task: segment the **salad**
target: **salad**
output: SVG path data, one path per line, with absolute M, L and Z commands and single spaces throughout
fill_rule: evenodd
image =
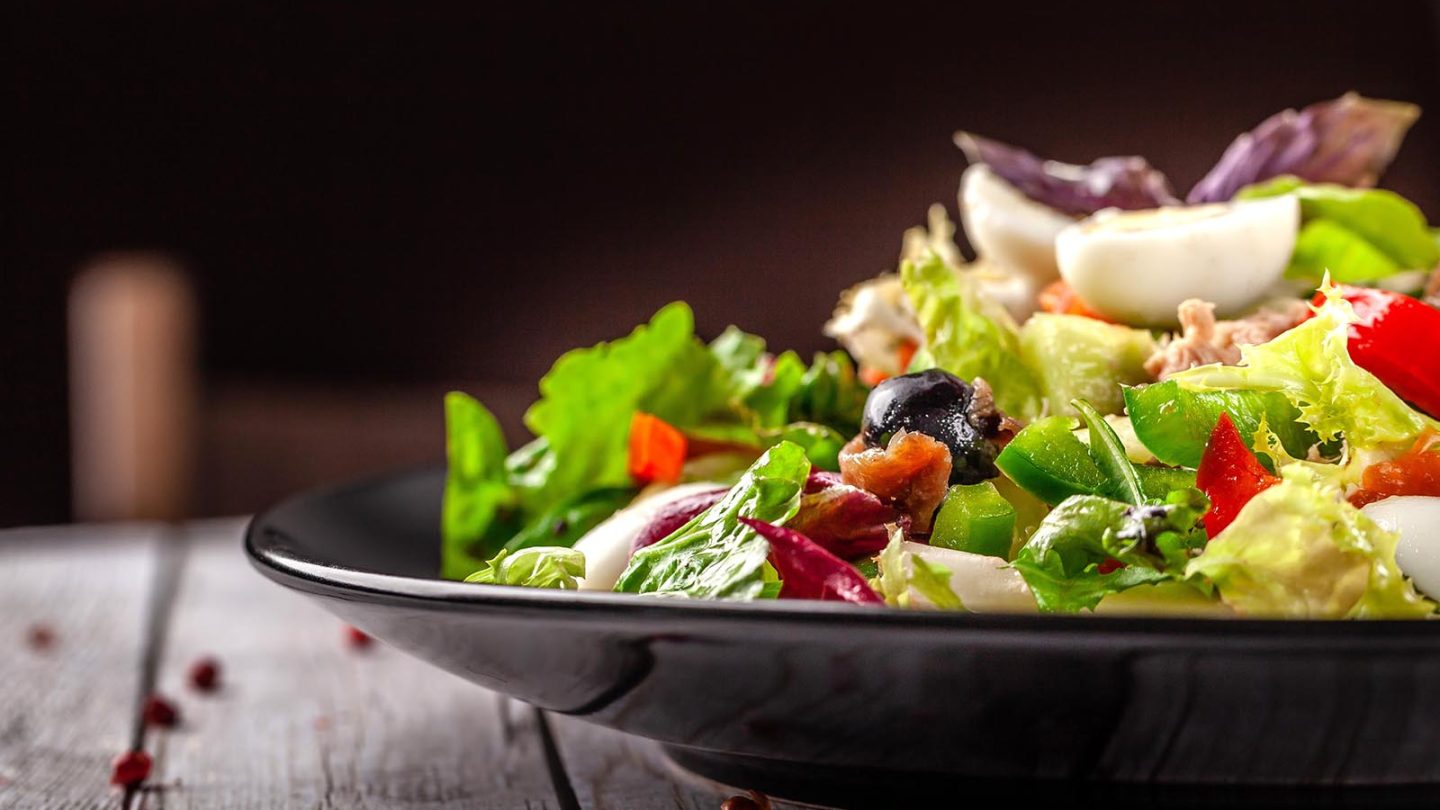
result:
M 690 307 L 672 302 L 624 338 L 563 354 L 544 378 L 524 421 L 535 440 L 510 451 L 491 412 L 462 392 L 445 399 L 448 470 L 443 506 L 443 576 L 475 583 L 730 600 L 804 599 L 933 610 L 1350 619 L 1435 617 L 1440 589 L 1440 233 L 1410 201 L 1374 186 L 1420 113 L 1414 105 L 1350 95 L 1274 115 L 1230 144 L 1212 170 L 1181 199 L 1161 172 L 1139 157 L 1105 157 L 1086 165 L 1065 165 L 972 133 L 955 136 L 970 163 L 959 182 L 959 220 L 978 257 L 966 259 L 944 206 L 932 206 L 927 225 L 905 232 L 897 268 L 846 290 L 825 330 L 842 348 L 807 359 L 733 327 L 708 342 L 696 335 Z

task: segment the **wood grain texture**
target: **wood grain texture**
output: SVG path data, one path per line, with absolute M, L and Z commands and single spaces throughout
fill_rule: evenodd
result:
M 138 676 L 147 596 L 158 555 L 159 530 L 141 525 L 9 531 L 0 533 L 0 715 L 0 808 L 62 808 L 119 807 L 122 796 L 108 785 L 111 760 L 128 746 Z M 48 649 L 36 650 L 26 642 L 30 629 L 41 624 L 53 631 L 54 641 Z
M 580 806 L 586 810 L 717 810 L 725 799 L 743 791 L 715 783 L 684 771 L 667 760 L 657 743 L 561 715 L 547 714 L 569 780 Z M 772 799 L 773 810 L 797 810 L 816 806 L 791 803 Z
M 158 686 L 180 704 L 183 726 L 153 738 L 158 790 L 144 794 L 140 806 L 148 808 L 275 808 L 282 807 L 559 809 L 538 734 L 535 713 L 378 643 L 360 651 L 347 644 L 344 625 L 309 601 L 259 577 L 242 556 L 238 521 L 199 525 L 183 570 Z M 184 682 L 188 666 L 203 655 L 213 655 L 222 663 L 222 688 L 213 694 L 198 694 Z

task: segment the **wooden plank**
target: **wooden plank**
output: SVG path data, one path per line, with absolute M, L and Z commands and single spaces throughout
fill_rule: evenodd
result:
M 579 719 L 551 713 L 547 717 L 569 780 L 580 806 L 586 810 L 717 810 L 729 796 L 749 794 L 737 788 L 719 784 L 682 770 L 665 757 L 658 743 L 587 723 Z M 817 807 L 771 799 L 773 810 L 795 810 Z
M 558 804 L 533 712 L 379 643 L 360 651 L 347 646 L 342 623 L 309 600 L 261 578 L 242 557 L 239 522 L 199 524 L 181 576 L 166 652 L 160 668 L 159 689 L 178 700 L 183 726 L 155 739 L 156 782 L 163 790 L 142 795 L 141 807 L 188 808 L 371 807 L 382 808 L 481 808 L 569 810 Z M 214 655 L 222 665 L 222 689 L 212 694 L 199 694 L 185 684 L 187 666 L 203 655 Z
M 152 527 L 128 526 L 33 529 L 0 532 L 0 662 L 0 808 L 118 807 L 123 797 L 108 785 L 111 760 L 129 746 L 147 601 L 158 556 L 159 531 Z M 42 625 L 54 633 L 49 649 L 35 649 L 27 640 L 32 628 Z

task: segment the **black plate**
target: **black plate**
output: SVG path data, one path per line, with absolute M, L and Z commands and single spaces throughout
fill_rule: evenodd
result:
M 804 602 L 722 603 L 472 585 L 436 580 L 442 470 L 425 470 L 301 496 L 252 521 L 245 541 L 253 562 L 268 578 L 316 597 L 345 620 L 402 649 L 475 682 L 539 706 L 662 741 L 680 764 L 726 781 L 845 803 L 885 803 L 939 789 L 954 800 L 959 777 L 1047 785 L 1061 791 L 1119 784 L 1145 792 L 1157 785 L 1413 786 L 1386 798 L 1435 797 L 1429 786 L 1440 785 L 1440 624 L 1417 622 L 1287 622 L 940 614 Z M 1364 791 L 1367 805 L 1383 795 Z

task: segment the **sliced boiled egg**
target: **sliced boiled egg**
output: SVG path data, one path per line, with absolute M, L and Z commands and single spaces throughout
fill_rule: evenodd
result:
M 1401 569 L 1413 582 L 1417 589 L 1433 599 L 1440 599 L 1440 497 L 1420 496 L 1396 496 L 1365 505 L 1361 511 L 1387 530 L 1398 533 L 1400 537 L 1396 550 L 1396 561 Z
M 976 163 L 967 168 L 962 176 L 959 197 L 959 209 L 964 230 L 980 258 L 1003 269 L 1029 278 L 1037 288 L 1058 278 L 1055 248 L 1056 237 L 1061 231 L 1075 222 L 1073 218 L 1031 199 L 996 174 L 987 165 Z
M 1060 274 L 1090 308 L 1112 320 L 1136 326 L 1174 326 L 1177 322 L 1177 306 L 1186 299 L 1197 298 L 1214 303 L 1219 317 L 1233 316 L 1261 301 L 1283 275 L 1293 249 L 1299 226 L 1299 206 L 1293 195 L 1259 200 L 1134 211 L 1105 210 L 1066 228 L 1056 237 L 1056 254 Z

